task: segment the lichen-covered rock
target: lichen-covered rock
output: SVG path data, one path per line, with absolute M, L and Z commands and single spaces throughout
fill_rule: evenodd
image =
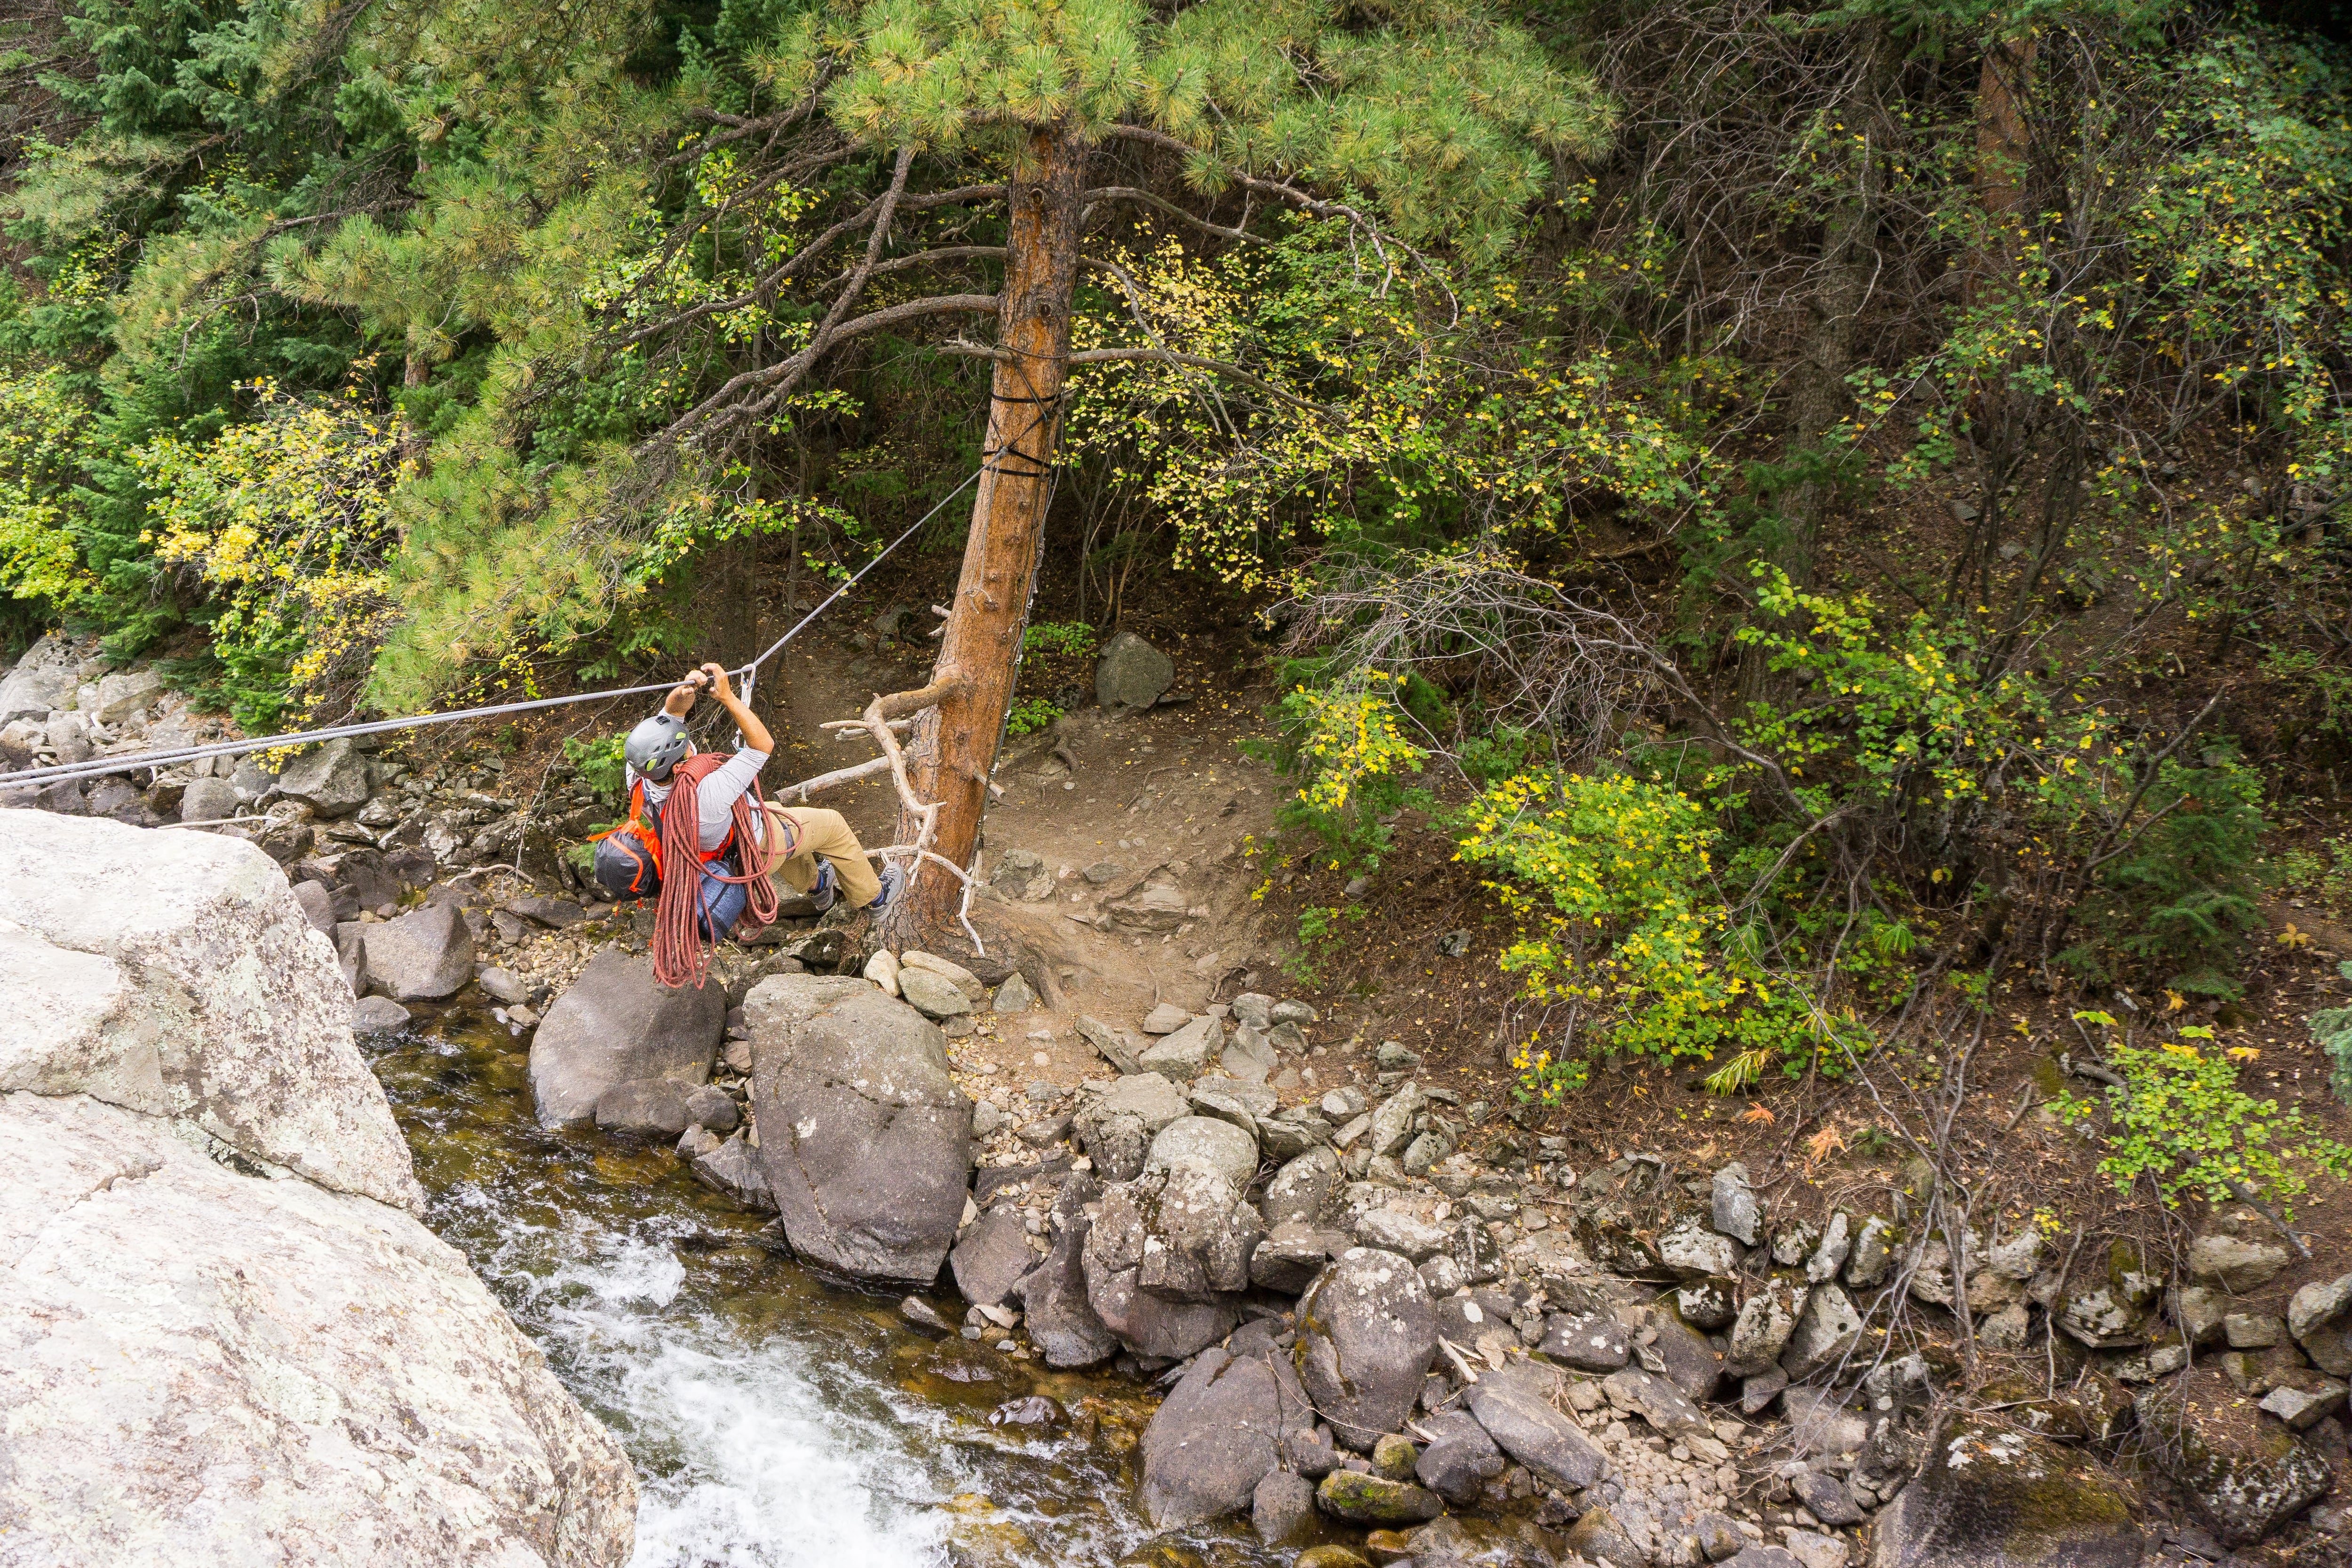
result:
M 1557 1313 L 1547 1320 L 1545 1334 L 1538 1346 L 1540 1354 L 1562 1365 L 1584 1372 L 1606 1374 L 1626 1366 L 1631 1355 L 1631 1340 L 1627 1330 L 1612 1317 L 1600 1313 Z
M 1780 1364 L 1792 1381 L 1801 1381 L 1844 1358 L 1858 1343 L 1863 1326 L 1860 1317 L 1842 1288 L 1825 1282 L 1811 1288 Z
M 744 1005 L 752 1039 L 754 1109 L 763 1166 L 793 1251 L 806 1261 L 858 1279 L 928 1285 L 938 1274 L 962 1216 L 971 1161 L 971 1103 L 951 1081 L 943 1036 L 935 1024 L 860 978 L 773 975 L 755 987 Z
M 1164 1126 L 1192 1113 L 1186 1097 L 1173 1083 L 1157 1072 L 1137 1071 L 1119 1078 L 1105 1093 L 1087 1099 L 1074 1115 L 1075 1134 L 1093 1161 L 1097 1175 L 1108 1181 L 1127 1181 L 1141 1174 L 1150 1142 Z
M 421 1201 L 409 1155 L 383 1092 L 352 1040 L 352 1001 L 331 944 L 310 925 L 278 864 L 254 845 L 195 833 L 150 833 L 109 821 L 0 810 L 0 971 L 10 975 L 10 1026 L 0 1031 L 0 1092 L 81 1093 L 144 1114 L 165 1117 L 264 1167 L 292 1172 L 323 1186 L 406 1207 Z
M 1395 1430 L 1419 1397 L 1423 1375 L 1437 1350 L 1436 1322 L 1423 1281 L 1407 1259 L 1377 1249 L 1352 1248 L 1318 1277 L 1298 1301 L 1296 1363 L 1302 1384 L 1341 1441 L 1362 1452 L 1380 1437 Z
M 1155 1255 L 1166 1249 L 1154 1235 L 1158 1199 L 1167 1181 L 1164 1172 L 1105 1187 L 1081 1255 L 1087 1301 L 1102 1325 L 1135 1354 L 1176 1359 L 1194 1354 L 1230 1333 L 1238 1318 L 1238 1292 L 1211 1289 L 1197 1259 L 1177 1258 L 1158 1265 Z M 1145 1290 L 1140 1275 L 1147 1260 L 1155 1260 L 1155 1275 L 1166 1291 Z
M 635 1503 L 634 1475 L 617 1443 L 581 1409 L 457 1252 L 404 1211 L 306 1182 L 242 1176 L 173 1134 L 165 1122 L 79 1096 L 60 1099 L 19 1092 L 0 1103 L 0 1421 L 10 1435 L 0 1486 L 6 1561 L 104 1568 L 457 1563 L 622 1564 L 631 1554 Z
M 1042 1261 L 1022 1277 L 1013 1292 L 1024 1311 L 1026 1333 L 1045 1355 L 1049 1366 L 1065 1369 L 1090 1365 L 1108 1358 L 1118 1349 L 1118 1342 L 1095 1312 L 1088 1298 L 1082 1256 L 1091 1229 L 1086 1208 L 1100 1196 L 1100 1186 L 1089 1176 L 1079 1172 L 1065 1178 L 1055 1205 L 1049 1249 Z
M 2334 1480 L 2326 1461 L 2308 1441 L 2266 1415 L 2213 1369 L 2202 1365 L 2171 1384 L 2147 1392 L 2135 1403 L 2141 1451 L 2183 1492 L 2226 1545 L 2243 1546 L 2260 1542 L 2330 1490 Z
M 1711 1220 L 1715 1230 L 1746 1246 L 1754 1247 L 1760 1238 L 1761 1207 L 1749 1184 L 1748 1173 L 1743 1163 L 1734 1162 L 1716 1171 L 1711 1181 Z
M 2148 1544 L 2137 1521 L 2137 1509 L 2116 1478 L 2078 1454 L 2069 1454 L 2046 1440 L 1979 1418 L 1960 1417 L 1937 1433 L 1919 1474 L 1878 1517 L 1873 1539 L 1872 1568 L 2137 1568 Z
M 1731 1331 L 1724 1368 L 1728 1375 L 1743 1377 L 1753 1375 L 1778 1363 L 1796 1328 L 1811 1291 L 1800 1279 L 1777 1275 L 1753 1292 L 1742 1305 Z
M 600 1099 L 614 1084 L 661 1077 L 689 1087 L 707 1082 L 725 1030 L 726 996 L 722 987 L 666 988 L 656 982 L 650 960 L 610 946 L 597 953 L 579 977 L 557 998 L 533 1035 L 528 1066 L 540 1121 L 552 1126 L 593 1118 Z M 831 980 L 825 983 L 872 989 L 860 980 Z

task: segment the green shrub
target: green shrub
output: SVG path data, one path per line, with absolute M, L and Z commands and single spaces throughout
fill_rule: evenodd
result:
M 1006 722 L 1007 732 L 1013 736 L 1023 736 L 1048 727 L 1063 715 L 1064 710 L 1050 699 L 1040 697 L 1027 697 L 1015 700 L 1009 710 Z
M 1029 625 L 1024 632 L 1023 646 L 1024 653 L 1085 657 L 1094 653 L 1097 638 L 1093 628 L 1082 622 L 1042 622 Z
M 2202 768 L 2165 763 L 2147 804 L 2152 819 L 2128 850 L 2104 867 L 2077 916 L 2085 939 L 2061 955 L 2061 962 L 2087 980 L 2106 981 L 2136 973 L 2179 992 L 2233 1000 L 2243 989 L 2233 975 L 2245 936 L 2261 919 L 2255 901 L 2259 841 L 2263 831 L 2260 776 L 2232 759 Z
M 2314 1037 L 2331 1067 L 2330 1087 L 2338 1099 L 2352 1106 L 2352 1007 L 2321 1010 L 2306 1020 Z M 2352 961 L 2338 964 L 2339 975 L 2352 981 Z

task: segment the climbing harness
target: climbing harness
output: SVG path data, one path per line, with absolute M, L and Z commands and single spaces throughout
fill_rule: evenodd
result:
M 97 758 L 79 763 L 63 763 L 0 775 L 0 789 L 30 787 L 127 772 L 138 768 L 159 769 L 214 757 L 240 756 L 299 745 L 499 716 L 554 707 L 670 691 L 677 682 L 664 682 L 623 688 L 509 703 L 449 712 L 365 722 Z M 957 497 L 979 479 L 977 469 L 754 659 L 730 674 L 742 675 L 747 702 L 755 672 Z

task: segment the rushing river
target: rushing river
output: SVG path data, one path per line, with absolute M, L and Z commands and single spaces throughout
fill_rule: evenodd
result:
M 635 1568 L 896 1568 L 899 1565 L 1257 1565 L 1274 1562 L 1242 1522 L 1153 1540 L 1135 1503 L 1134 1448 L 1151 1406 L 1135 1383 L 1112 1376 L 1059 1375 L 950 1342 L 945 1351 L 901 1324 L 893 1299 L 837 1289 L 759 1244 L 761 1219 L 700 1186 L 667 1148 L 624 1145 L 590 1132 L 547 1133 L 531 1117 L 522 1044 L 492 1022 L 454 1012 L 375 1044 L 373 1061 L 412 1146 L 436 1230 L 467 1255 L 576 1396 L 618 1435 L 637 1467 L 641 1490 Z M 1070 1418 L 1047 1427 L 991 1424 L 992 1411 L 1034 1394 L 1055 1399 Z M 958 1358 L 994 1373 L 993 1381 L 957 1382 L 943 1375 Z

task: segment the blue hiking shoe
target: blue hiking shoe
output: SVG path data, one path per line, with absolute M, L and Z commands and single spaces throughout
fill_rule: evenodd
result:
M 886 862 L 878 875 L 879 893 L 867 907 L 871 911 L 879 912 L 885 910 L 897 899 L 904 886 L 905 877 L 902 868 L 895 862 Z
M 820 860 L 815 883 L 806 895 L 815 911 L 821 915 L 831 909 L 838 897 L 835 870 L 830 862 Z

